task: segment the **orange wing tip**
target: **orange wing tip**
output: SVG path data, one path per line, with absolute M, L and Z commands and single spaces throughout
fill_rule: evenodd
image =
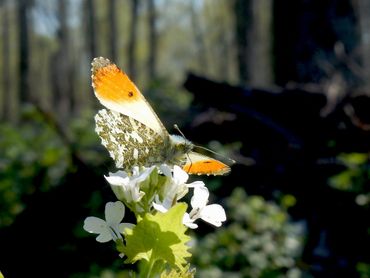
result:
M 92 72 L 92 85 L 94 89 L 96 96 L 101 100 L 105 101 L 109 101 L 117 104 L 131 102 L 140 99 L 140 94 L 138 90 L 134 84 L 123 71 L 108 59 L 101 57 L 97 57 L 99 58 L 94 58 L 91 64 L 92 66 L 91 70 Z
M 229 166 L 219 161 L 215 160 L 204 160 L 200 161 L 186 164 L 183 168 L 183 170 L 190 174 L 205 175 L 203 174 L 210 175 L 223 175 L 229 173 L 231 170 Z
M 98 71 L 100 69 L 112 64 L 110 60 L 106 58 L 102 57 L 97 57 L 95 58 L 94 58 L 91 64 L 91 70 L 93 75 L 95 75 L 96 71 Z

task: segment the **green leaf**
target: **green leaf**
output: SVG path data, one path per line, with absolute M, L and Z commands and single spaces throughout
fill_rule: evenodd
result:
M 329 184 L 334 187 L 341 190 L 349 190 L 352 188 L 352 184 L 353 184 L 352 180 L 355 175 L 353 174 L 357 171 L 350 169 L 348 170 L 346 170 L 334 176 L 329 179 Z
M 346 166 L 365 164 L 368 159 L 368 154 L 366 153 L 343 153 L 338 156 L 338 158 L 339 160 L 346 164 L 348 165 Z
M 160 278 L 193 278 L 195 275 L 195 269 L 190 269 L 190 265 L 188 264 L 189 265 L 185 266 L 183 270 L 177 270 L 173 269 L 168 272 L 166 271 L 162 273 L 161 274 Z
M 145 214 L 143 218 L 139 219 L 137 225 L 131 230 L 129 230 L 125 238 L 126 244 L 123 248 L 123 252 L 127 256 L 126 263 L 132 263 L 143 259 L 147 261 L 152 265 L 158 260 L 162 260 L 166 262 L 172 267 L 178 267 L 179 269 L 183 269 L 183 265 L 187 263 L 185 259 L 191 256 L 191 255 L 188 251 L 187 243 L 190 239 L 190 237 L 184 234 L 187 229 L 182 223 L 182 219 L 187 207 L 186 203 L 180 203 L 175 206 L 165 213 L 158 213 L 155 215 Z

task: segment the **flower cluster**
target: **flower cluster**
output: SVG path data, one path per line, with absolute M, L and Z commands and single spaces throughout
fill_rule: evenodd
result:
M 209 193 L 208 189 L 202 181 L 196 181 L 191 183 L 187 183 L 189 177 L 187 173 L 178 166 L 170 167 L 164 164 L 158 167 L 154 166 L 148 168 L 142 167 L 134 167 L 132 173 L 128 173 L 124 171 L 119 171 L 112 173 L 105 177 L 119 201 L 106 203 L 105 212 L 105 220 L 94 217 L 86 217 L 84 225 L 84 229 L 89 232 L 98 234 L 97 241 L 102 242 L 122 240 L 122 234 L 125 234 L 125 230 L 134 228 L 134 224 L 126 223 L 121 223 L 125 212 L 125 206 L 129 208 L 137 217 L 141 217 L 147 213 L 154 214 L 157 212 L 165 213 L 177 204 L 189 191 L 194 192 L 190 202 L 192 208 L 190 212 L 183 215 L 182 223 L 189 228 L 194 229 L 199 226 L 194 221 L 201 219 L 217 227 L 221 226 L 222 222 L 226 221 L 226 215 L 224 209 L 219 204 L 212 204 L 208 205 Z

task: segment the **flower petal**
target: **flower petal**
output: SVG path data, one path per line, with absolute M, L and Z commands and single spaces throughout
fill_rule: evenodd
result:
M 98 242 L 103 243 L 107 242 L 113 239 L 112 236 L 112 235 L 108 228 L 106 231 L 104 231 L 100 234 L 99 235 L 96 239 Z
M 204 182 L 200 181 L 195 181 L 189 184 L 187 184 L 187 187 L 190 188 L 201 187 L 205 187 L 205 186 Z
M 186 226 L 192 229 L 194 229 L 198 227 L 198 225 L 192 222 L 194 221 L 190 218 L 190 217 L 188 213 L 185 213 L 183 217 L 182 223 Z
M 125 208 L 122 202 L 118 201 L 114 202 L 108 202 L 105 207 L 105 217 L 106 221 L 109 226 L 114 226 L 119 224 L 122 220 L 124 216 L 125 212 Z
M 184 183 L 188 180 L 189 176 L 183 169 L 176 165 L 174 165 L 173 170 L 173 179 L 175 179 L 180 185 L 180 183 Z
M 188 192 L 189 191 L 187 186 L 184 184 L 183 186 L 179 186 L 177 192 L 177 197 L 176 199 L 177 201 L 183 198 Z
M 208 188 L 206 187 L 195 187 L 194 190 L 194 194 L 192 198 L 191 199 L 191 204 L 193 208 L 201 208 L 205 207 L 208 202 L 209 194 Z
M 148 168 L 146 168 L 142 171 L 141 172 L 138 170 L 133 174 L 133 178 L 132 178 L 131 182 L 137 184 L 145 180 L 151 173 L 155 167 L 156 166 L 152 166 Z
M 160 212 L 164 213 L 168 211 L 168 209 L 163 205 L 162 204 L 153 202 L 152 204 L 154 208 L 155 209 Z
M 83 228 L 90 233 L 94 233 L 99 234 L 97 238 L 96 239 L 97 241 L 102 243 L 105 242 L 112 240 L 112 236 L 110 230 L 110 229 L 105 221 L 99 218 L 95 217 L 87 217 L 84 222 L 84 224 Z
M 216 204 L 212 204 L 205 207 L 200 211 L 200 218 L 205 221 L 219 228 L 222 224 L 222 222 L 226 221 L 226 215 L 225 211 L 221 205 Z
M 139 187 L 134 186 L 136 187 L 131 187 L 129 191 L 128 190 L 129 197 L 127 199 L 128 201 L 131 200 L 136 203 L 137 201 L 138 203 L 145 194 L 144 192 L 139 190 Z
M 162 164 L 161 166 L 160 164 L 159 170 L 167 177 L 172 177 L 172 172 L 170 167 L 166 164 Z
M 84 222 L 84 227 L 83 225 L 84 230 L 85 230 L 90 233 L 95 233 L 99 234 L 103 232 L 108 229 L 107 223 L 103 220 L 99 218 L 90 216 L 92 217 L 87 217 Z
M 109 176 L 104 176 L 107 181 L 112 185 L 119 186 L 123 186 L 128 184 L 130 179 L 129 178 L 126 172 L 122 171 L 118 171 L 114 173 L 109 173 Z

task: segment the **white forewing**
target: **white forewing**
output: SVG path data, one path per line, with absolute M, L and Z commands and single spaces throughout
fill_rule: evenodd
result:
M 163 125 L 149 104 L 142 95 L 138 100 L 125 103 L 126 102 L 115 102 L 100 98 L 98 93 L 96 95 L 102 105 L 111 110 L 115 111 L 132 118 L 140 122 L 162 136 L 166 136 L 168 134 Z

